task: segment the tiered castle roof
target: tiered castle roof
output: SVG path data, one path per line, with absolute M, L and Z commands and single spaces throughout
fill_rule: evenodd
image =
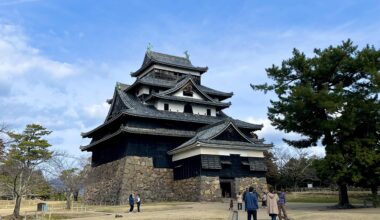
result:
M 249 123 L 229 117 L 221 110 L 230 106 L 231 102 L 224 102 L 222 101 L 233 96 L 233 92 L 223 92 L 201 85 L 201 75 L 207 71 L 208 67 L 197 67 L 193 66 L 188 58 L 169 55 L 151 51 L 147 51 L 142 66 L 136 71 L 131 74 L 137 80 L 131 85 L 120 83 L 116 83 L 113 98 L 106 101 L 111 105 L 108 114 L 104 123 L 92 130 L 81 134 L 83 137 L 92 138 L 90 145 L 80 147 L 82 150 L 91 151 L 91 148 L 118 135 L 125 133 L 138 134 L 160 135 L 169 137 L 174 136 L 186 138 L 199 141 L 201 137 L 215 129 L 225 126 L 232 126 L 237 129 L 240 133 L 239 129 L 247 129 L 251 131 L 260 130 L 262 125 Z M 158 120 L 199 124 L 199 127 L 207 126 L 208 130 L 199 131 L 195 130 L 188 130 L 180 128 L 157 128 L 137 126 L 123 122 L 129 118 L 134 118 Z M 178 110 L 158 109 L 161 103 L 173 103 L 177 105 L 181 105 L 192 104 L 204 109 L 208 108 L 207 113 L 185 113 Z M 245 145 L 260 147 L 269 147 L 260 141 L 255 142 L 250 138 L 242 134 L 248 141 Z M 199 98 L 178 95 L 178 93 L 187 90 Z

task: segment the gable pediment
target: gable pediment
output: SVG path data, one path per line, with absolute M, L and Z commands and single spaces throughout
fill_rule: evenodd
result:
M 251 143 L 244 134 L 241 133 L 236 127 L 231 124 L 228 125 L 222 132 L 212 138 L 211 140 L 215 140 L 230 141 L 235 141 L 242 142 Z
M 191 78 L 186 78 L 188 79 L 185 79 L 174 87 L 159 94 L 164 95 L 192 98 L 201 100 L 215 102 L 213 99 L 203 92 L 198 87 Z

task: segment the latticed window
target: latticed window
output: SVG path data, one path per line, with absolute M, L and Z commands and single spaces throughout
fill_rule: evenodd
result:
M 192 97 L 193 95 L 193 89 L 191 85 L 187 85 L 184 89 L 183 91 L 183 95 L 186 96 Z
M 267 171 L 267 168 L 264 160 L 262 159 L 252 158 L 248 158 L 249 166 L 251 171 Z
M 202 168 L 205 169 L 222 169 L 220 157 L 219 156 L 211 155 L 202 155 L 201 160 Z

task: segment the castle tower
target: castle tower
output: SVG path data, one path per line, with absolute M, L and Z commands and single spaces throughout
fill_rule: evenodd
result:
M 183 57 L 168 55 L 148 50 L 145 55 L 142 66 L 130 75 L 136 79 L 132 86 L 117 82 L 112 99 L 107 100 L 110 105 L 109 111 L 104 123 L 92 130 L 82 134 L 83 137 L 92 139 L 89 145 L 81 146 L 81 150 L 92 152 L 92 169 L 86 191 L 86 200 L 90 203 L 108 203 L 117 204 L 126 203 L 130 193 L 138 193 L 146 200 L 156 201 L 165 200 L 182 200 L 187 201 L 218 200 L 224 197 L 230 197 L 252 185 L 259 190 L 265 187 L 265 178 L 266 168 L 262 152 L 272 147 L 251 134 L 256 131 L 262 129 L 262 125 L 253 124 L 232 118 L 222 112 L 232 104 L 224 100 L 232 97 L 233 93 L 219 91 L 203 85 L 200 78 L 209 68 L 193 66 L 187 54 Z

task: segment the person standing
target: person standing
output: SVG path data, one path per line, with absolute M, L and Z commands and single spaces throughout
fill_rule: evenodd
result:
M 279 212 L 279 219 L 281 220 L 283 219 L 288 220 L 286 209 L 286 201 L 284 189 L 281 189 L 280 193 L 279 194 L 278 206 Z
M 268 193 L 264 192 L 262 198 L 262 207 L 266 207 L 267 205 L 267 194 Z
M 140 212 L 141 199 L 139 194 L 137 194 L 136 197 L 137 211 Z
M 242 210 L 243 197 L 240 191 L 237 196 L 237 206 L 238 210 Z
M 248 188 L 246 188 L 246 189 L 243 193 L 243 199 L 245 205 L 245 199 L 246 195 L 248 192 Z M 246 205 L 245 207 L 245 211 L 247 211 Z
M 130 194 L 129 198 L 129 202 L 130 208 L 129 212 L 132 212 L 134 208 L 134 199 L 132 194 Z
M 233 210 L 233 199 L 231 197 L 230 202 L 229 210 Z
M 271 220 L 276 220 L 278 213 L 279 213 L 278 204 L 277 205 L 278 199 L 279 199 L 277 194 L 275 193 L 274 192 L 273 188 L 270 188 L 270 190 L 267 194 L 267 208 L 269 216 L 271 216 Z
M 249 193 L 246 193 L 245 198 L 245 205 L 247 212 L 248 220 L 251 220 L 252 215 L 253 216 L 253 220 L 257 220 L 257 216 L 258 202 L 256 193 L 252 192 L 254 191 L 253 187 L 250 187 L 249 189 Z

